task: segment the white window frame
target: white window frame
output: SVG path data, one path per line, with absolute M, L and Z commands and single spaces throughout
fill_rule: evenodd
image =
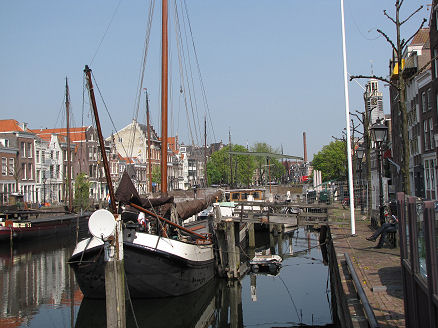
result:
M 15 171 L 15 162 L 14 158 L 9 158 L 9 164 L 8 162 L 9 171 L 9 175 L 12 176 L 14 175 Z
M 2 175 L 6 176 L 7 174 L 7 168 L 8 170 L 7 163 L 7 159 L 6 157 L 2 157 Z

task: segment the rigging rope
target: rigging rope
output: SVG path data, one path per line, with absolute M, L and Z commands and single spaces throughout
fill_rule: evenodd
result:
M 182 0 L 184 3 L 185 11 L 187 18 L 187 20 L 191 37 L 194 55 L 195 55 L 195 59 L 199 77 L 201 88 L 204 104 L 206 108 L 207 115 L 208 115 L 213 135 L 213 141 L 216 141 L 216 138 L 212 121 L 210 113 L 210 109 L 208 104 L 206 92 L 205 87 L 202 76 L 198 58 L 194 40 L 190 19 L 187 7 L 186 1 Z
M 184 31 L 185 43 L 186 45 L 187 59 L 189 71 L 187 75 L 186 76 L 187 79 L 187 83 L 191 89 L 193 91 L 189 93 L 191 102 L 192 102 L 191 98 L 191 94 L 193 93 L 193 99 L 194 107 L 192 103 L 192 114 L 194 122 L 195 130 L 197 133 L 199 130 L 199 136 L 203 135 L 202 134 L 200 130 L 200 125 L 199 123 L 197 128 L 196 123 L 196 122 L 200 122 L 199 118 L 198 107 L 196 99 L 195 88 L 193 76 L 193 74 L 190 55 L 190 50 L 188 45 L 189 43 L 188 41 L 186 25 L 185 20 L 185 16 L 186 15 L 182 14 L 182 19 Z M 200 136 L 198 140 L 198 134 L 196 134 L 197 136 L 197 141 L 199 144 L 200 140 Z M 196 114 L 196 121 L 195 118 L 195 112 Z M 190 75 L 190 81 L 189 78 L 189 73 Z
M 119 0 L 119 1 L 115 9 L 108 25 L 102 37 L 94 54 L 91 60 L 90 65 L 92 65 L 95 58 L 107 34 L 112 23 L 120 5 L 122 1 L 123 0 Z
M 155 0 L 152 0 L 149 7 L 148 13 L 148 17 L 146 29 L 144 47 L 142 60 L 141 71 L 137 85 L 136 98 L 133 118 L 137 123 L 139 110 L 141 99 L 141 94 L 143 87 L 145 69 L 146 65 L 149 46 L 150 36 L 152 23 L 153 19 L 153 15 L 155 4 Z M 129 154 L 127 152 L 125 156 L 132 157 L 133 153 L 133 149 L 135 141 L 136 129 L 134 123 L 132 128 L 131 135 L 128 146 Z
M 113 120 L 107 106 L 105 102 L 102 94 L 100 90 L 96 80 L 94 76 L 93 72 L 91 72 L 93 80 L 94 80 L 94 84 L 97 89 L 103 103 L 106 111 L 113 127 L 115 129 L 117 137 L 119 137 L 118 133 Z M 122 143 L 123 150 L 125 151 L 126 154 L 126 150 L 124 147 Z M 93 120 L 94 122 L 94 119 Z
M 183 68 L 181 54 L 181 40 L 180 35 L 179 24 L 175 24 L 175 30 L 177 41 L 178 59 L 180 75 L 180 82 L 181 86 L 180 88 L 180 92 L 183 96 L 185 109 L 186 111 L 188 127 L 192 144 L 194 144 L 193 132 L 192 131 L 189 112 L 188 107 L 186 95 L 184 91 L 185 89 L 185 85 L 183 77 L 184 73 L 183 72 Z M 176 6 L 174 7 L 175 11 L 175 18 L 178 23 L 178 17 L 177 8 Z

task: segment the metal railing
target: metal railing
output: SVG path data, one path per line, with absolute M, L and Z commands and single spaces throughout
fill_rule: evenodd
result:
M 370 327 L 375 328 L 379 327 L 373 310 L 363 289 L 360 281 L 358 277 L 348 253 L 344 253 L 344 255 L 348 268 L 353 280 L 355 287 L 355 288 L 360 299 L 365 313 Z

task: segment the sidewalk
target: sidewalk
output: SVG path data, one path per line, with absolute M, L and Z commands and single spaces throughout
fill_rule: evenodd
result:
M 366 237 L 370 236 L 374 230 L 370 226 L 370 220 L 364 220 L 360 214 L 356 214 L 356 236 L 351 236 L 351 231 L 349 213 L 342 219 L 331 217 L 330 227 L 337 258 L 342 283 L 347 300 L 356 299 L 355 290 L 351 291 L 351 277 L 346 269 L 344 253 L 348 253 L 355 268 L 357 274 L 378 322 L 381 327 L 405 327 L 404 313 L 403 286 L 401 273 L 400 254 L 399 248 L 390 249 L 386 245 L 380 249 L 376 249 L 377 242 L 366 241 Z M 362 316 L 354 311 L 353 306 L 349 306 L 353 321 L 354 326 L 364 326 L 365 323 L 360 319 Z

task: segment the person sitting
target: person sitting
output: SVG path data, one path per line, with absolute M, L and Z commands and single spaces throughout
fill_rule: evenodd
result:
M 396 216 L 391 214 L 389 222 L 382 224 L 380 228 L 375 231 L 371 236 L 366 238 L 369 241 L 376 241 L 380 234 L 380 237 L 379 242 L 375 248 L 382 248 L 384 244 L 386 237 L 387 234 L 391 232 L 396 232 L 398 227 L 398 220 Z

